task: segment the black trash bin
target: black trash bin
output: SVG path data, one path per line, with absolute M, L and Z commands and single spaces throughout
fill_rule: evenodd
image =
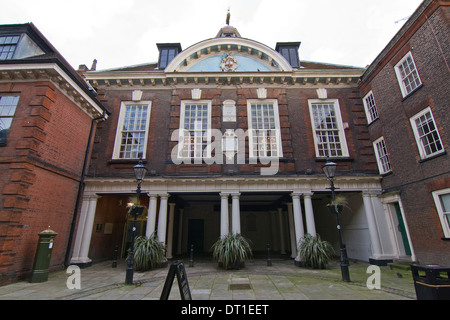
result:
M 417 300 L 450 300 L 450 267 L 444 267 L 437 265 L 411 265 L 411 269 L 414 281 Z

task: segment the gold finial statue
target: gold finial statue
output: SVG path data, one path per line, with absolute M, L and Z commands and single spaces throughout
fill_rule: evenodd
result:
M 230 20 L 230 8 L 228 8 L 228 10 L 226 18 L 226 22 L 227 26 L 229 26 Z

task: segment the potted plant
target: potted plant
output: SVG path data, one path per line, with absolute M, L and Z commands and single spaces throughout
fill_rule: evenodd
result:
M 166 249 L 164 244 L 158 241 L 158 240 L 154 232 L 148 239 L 146 236 L 140 236 L 136 237 L 134 247 L 134 266 L 135 270 L 140 271 L 146 271 L 154 268 L 159 266 L 163 266 L 165 261 L 165 251 Z
M 231 233 L 226 236 L 220 238 L 214 243 L 212 247 L 213 251 L 213 259 L 218 260 L 219 266 L 220 266 L 226 269 L 239 269 L 244 267 L 244 261 L 252 257 L 252 253 L 250 243 L 247 239 L 240 234 Z
M 129 206 L 128 214 L 129 214 L 133 217 L 137 217 L 144 213 L 144 210 L 147 208 L 144 206 L 140 206 L 136 205 L 132 204 L 134 205 Z
M 321 240 L 320 236 L 317 234 L 315 237 L 307 233 L 300 241 L 299 245 L 299 249 L 300 261 L 302 261 L 302 266 L 306 267 L 310 267 L 314 269 L 325 269 L 328 263 L 334 254 L 334 250 L 332 246 L 329 242 Z
M 344 207 L 347 207 L 348 209 L 348 201 L 346 197 L 342 195 L 336 195 L 335 198 L 331 203 L 327 204 L 328 210 L 329 208 L 330 213 L 342 213 Z

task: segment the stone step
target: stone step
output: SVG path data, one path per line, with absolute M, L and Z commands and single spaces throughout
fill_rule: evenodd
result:
M 402 270 L 406 271 L 411 270 L 411 264 L 414 264 L 414 262 L 410 261 L 395 261 L 395 262 L 387 264 L 391 270 L 395 269 Z

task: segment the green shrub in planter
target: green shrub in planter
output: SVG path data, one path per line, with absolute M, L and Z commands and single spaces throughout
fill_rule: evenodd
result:
M 330 213 L 335 214 L 341 214 L 344 208 L 350 209 L 348 201 L 346 197 L 342 195 L 337 195 L 333 201 L 327 205 L 328 208 Z
M 252 257 L 252 253 L 250 243 L 246 238 L 239 234 L 230 233 L 226 236 L 220 238 L 214 243 L 212 247 L 213 251 L 213 259 L 217 260 L 220 266 L 226 269 L 239 269 L 243 267 L 245 261 Z
M 134 251 L 134 266 L 135 270 L 140 271 L 146 271 L 154 268 L 159 266 L 164 263 L 165 257 L 165 252 L 166 248 L 164 244 L 158 241 L 158 240 L 154 232 L 148 239 L 146 236 L 139 236 L 135 238 Z
M 318 235 L 315 237 L 307 233 L 300 241 L 299 248 L 299 252 L 302 264 L 305 267 L 310 267 L 314 269 L 325 269 L 329 261 L 332 257 L 334 253 L 334 250 L 332 246 L 329 242 L 321 240 L 320 236 Z

